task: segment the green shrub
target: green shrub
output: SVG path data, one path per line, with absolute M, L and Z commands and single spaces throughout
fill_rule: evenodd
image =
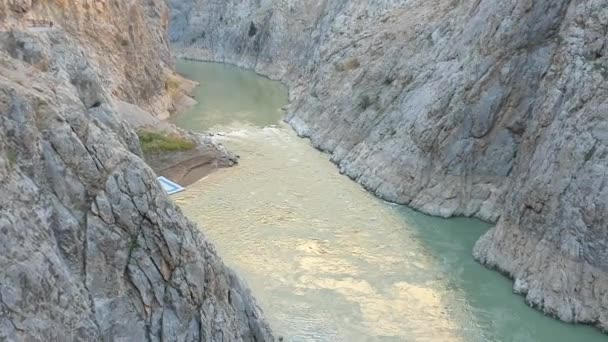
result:
M 164 133 L 145 131 L 140 131 L 138 134 L 142 150 L 147 153 L 154 152 L 161 152 L 184 151 L 193 149 L 197 146 L 194 142 L 179 136 L 163 134 Z
M 129 243 L 129 250 L 131 253 L 140 248 L 139 242 L 137 238 L 137 236 L 134 236 Z
M 18 161 L 18 157 L 17 152 L 11 149 L 9 149 L 8 154 L 8 160 L 11 167 L 16 165 Z
M 180 81 L 177 77 L 173 76 L 169 76 L 166 80 L 165 84 L 165 88 L 171 98 L 176 99 L 180 92 Z
M 362 95 L 360 98 L 359 106 L 364 110 L 365 110 L 370 107 L 373 103 L 373 102 L 369 95 L 365 94 L 366 95 Z

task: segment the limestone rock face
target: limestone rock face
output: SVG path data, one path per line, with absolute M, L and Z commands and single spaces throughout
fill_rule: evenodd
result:
M 167 43 L 167 33 L 169 14 L 167 7 L 162 0 L 141 1 L 135 0 L 125 1 L 93 0 L 77 2 L 71 1 L 40 0 L 35 2 L 20 0 L 0 0 L 0 32 L 10 37 L 1 40 L 6 44 L 12 44 L 13 57 L 24 58 L 29 62 L 36 62 L 36 66 L 43 71 L 54 71 L 60 65 L 70 68 L 81 67 L 78 63 L 83 56 L 76 55 L 69 46 L 60 46 L 61 36 L 68 35 L 71 39 L 70 43 L 78 45 L 95 70 L 102 86 L 114 97 L 137 105 L 164 118 L 171 104 L 165 88 L 168 76 L 172 73 L 172 58 Z
M 608 121 L 608 0 L 466 1 L 420 0 L 404 1 L 382 0 L 352 1 L 342 0 L 212 1 L 170 0 L 172 15 L 171 39 L 183 57 L 234 63 L 287 82 L 291 88 L 291 105 L 286 119 L 300 135 L 310 138 L 315 146 L 330 153 L 340 170 L 379 196 L 439 216 L 466 215 L 497 222 L 497 226 L 480 239 L 473 253 L 478 260 L 515 278 L 515 290 L 525 295 L 529 303 L 563 320 L 593 324 L 608 330 L 608 228 L 607 221 Z
M 117 110 L 116 99 L 129 100 L 146 108 L 165 96 L 164 77 L 171 56 L 160 35 L 164 30 L 158 23 L 167 12 L 163 1 L 30 1 L 0 0 L 1 31 L 0 44 L 0 341 L 272 341 L 271 332 L 249 291 L 232 271 L 226 268 L 210 243 L 168 198 L 156 181 L 156 176 L 138 156 L 142 153 L 136 136 Z M 127 42 L 115 44 L 114 37 L 107 33 L 127 34 Z

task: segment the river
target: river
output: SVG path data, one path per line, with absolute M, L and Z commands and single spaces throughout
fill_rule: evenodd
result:
M 242 157 L 238 166 L 219 170 L 196 183 L 174 198 L 188 216 L 197 223 L 215 244 L 227 264 L 238 271 L 251 287 L 276 334 L 284 336 L 286 341 L 462 341 L 539 342 L 606 341 L 608 337 L 590 327 L 569 325 L 547 317 L 525 305 L 523 298 L 512 293 L 510 280 L 477 264 L 471 256 L 473 244 L 491 226 L 478 220 L 461 218 L 445 219 L 430 217 L 407 208 L 381 201 L 338 172 L 327 155 L 315 150 L 307 141 L 296 136 L 289 127 L 280 122 L 287 99 L 287 90 L 278 83 L 229 65 L 184 61 L 179 61 L 176 68 L 181 74 L 200 83 L 194 94 L 199 104 L 173 117 L 174 123 L 189 130 L 220 132 L 223 144 Z

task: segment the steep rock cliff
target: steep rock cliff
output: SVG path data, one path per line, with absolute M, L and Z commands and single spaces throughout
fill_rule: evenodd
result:
M 122 119 L 115 104 L 117 99 L 128 100 L 150 109 L 159 105 L 159 113 L 166 110 L 165 77 L 169 72 L 170 55 L 164 40 L 167 9 L 162 1 L 35 1 L 1 0 L 0 5 L 0 204 L 0 341 L 256 341 L 273 340 L 270 331 L 249 291 L 232 271 L 226 268 L 210 243 L 167 197 L 156 181 L 154 174 L 138 156 L 141 152 L 136 136 Z
M 207 1 L 171 0 L 172 16 L 171 38 L 182 57 L 234 63 L 287 82 L 292 90 L 287 120 L 301 136 L 310 137 L 314 145 L 329 152 L 341 171 L 383 198 L 441 216 L 466 215 L 497 222 L 497 226 L 480 239 L 473 254 L 480 261 L 515 278 L 515 290 L 525 295 L 530 304 L 565 321 L 590 323 L 608 330 L 608 237 L 607 224 L 608 190 L 606 186 L 608 129 L 608 0 L 567 1 L 485 0 L 445 1 L 441 0 L 293 1 Z
M 140 106 L 163 118 L 172 104 L 166 90 L 167 79 L 172 73 L 172 59 L 167 44 L 166 32 L 170 14 L 162 0 L 146 1 L 121 1 L 91 0 L 79 2 L 46 0 L 33 1 L 17 0 L 1 0 L 0 5 L 0 29 L 9 36 L 3 40 L 4 44 L 12 44 L 14 53 L 32 63 L 44 71 L 53 71 L 59 64 L 71 69 L 79 67 L 78 60 L 84 57 L 54 42 L 54 37 L 64 34 L 69 36 L 74 44 L 79 45 L 89 62 L 96 70 L 100 82 L 109 93 L 117 98 Z M 45 44 L 38 44 L 40 39 L 49 39 Z M 95 101 L 104 99 L 89 99 Z

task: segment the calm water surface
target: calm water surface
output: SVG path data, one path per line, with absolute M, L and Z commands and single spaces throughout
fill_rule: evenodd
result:
M 608 338 L 592 328 L 565 324 L 546 317 L 525 305 L 522 298 L 512 294 L 510 280 L 475 263 L 471 256 L 473 244 L 490 226 L 477 220 L 432 218 L 404 207 L 388 204 L 375 198 L 349 179 L 340 175 L 325 155 L 312 148 L 307 141 L 299 138 L 287 127 L 279 123 L 282 106 L 287 102 L 287 92 L 279 84 L 234 67 L 210 63 L 178 62 L 178 71 L 201 84 L 196 93 L 199 106 L 174 118 L 177 124 L 193 130 L 224 131 L 223 144 L 241 155 L 240 166 L 219 171 L 196 183 L 174 198 L 188 216 L 199 223 L 214 242 L 228 264 L 239 271 L 252 288 L 275 332 L 289 341 L 544 341 L 551 342 L 604 341 Z
M 246 72 L 236 67 L 223 64 L 188 61 L 177 61 L 177 71 L 188 78 L 199 82 L 200 86 L 196 88 L 193 95 L 197 99 L 198 104 L 174 116 L 171 120 L 179 126 L 191 128 L 195 130 L 206 130 L 235 123 L 249 123 L 259 126 L 265 126 L 275 124 L 280 120 L 283 114 L 281 107 L 285 105 L 288 94 L 287 89 L 277 82 L 273 82 L 252 72 Z

